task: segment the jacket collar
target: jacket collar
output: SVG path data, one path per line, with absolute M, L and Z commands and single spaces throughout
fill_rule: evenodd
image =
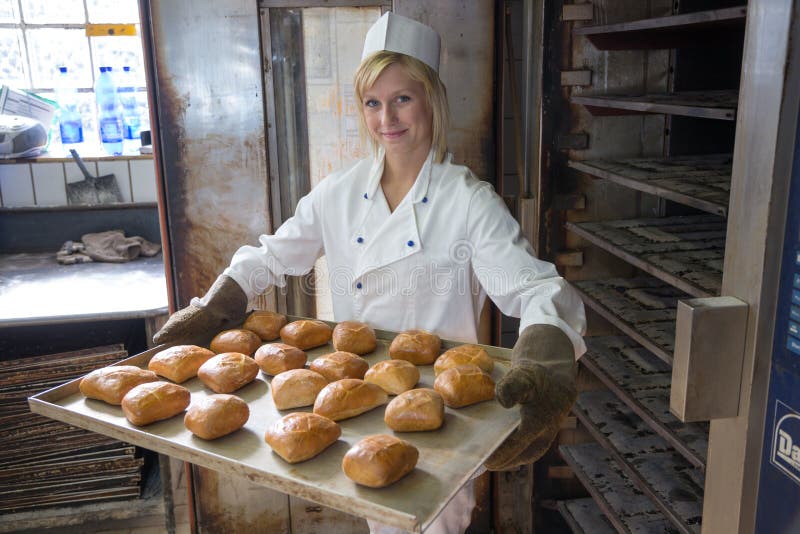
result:
M 434 164 L 434 150 L 431 149 L 409 193 L 410 201 L 415 204 L 422 201 L 427 196 Z M 385 151 L 381 146 L 371 166 L 365 194 L 367 199 L 371 201 L 375 198 L 383 173 L 385 160 Z M 449 162 L 450 155 L 448 154 L 445 160 Z

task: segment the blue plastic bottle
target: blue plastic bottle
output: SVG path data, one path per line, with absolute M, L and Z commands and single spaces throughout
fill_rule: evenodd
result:
M 139 139 L 141 123 L 139 116 L 138 104 L 136 96 L 136 91 L 134 78 L 129 66 L 123 66 L 123 77 L 119 82 L 119 86 L 117 90 L 122 107 L 123 119 L 123 137 L 126 139 Z
M 58 87 L 56 89 L 56 98 L 59 108 L 59 125 L 62 144 L 71 144 L 83 142 L 83 127 L 82 118 L 78 109 L 77 93 L 69 78 L 67 67 L 62 67 L 59 67 Z
M 95 83 L 95 92 L 98 115 L 98 127 L 100 139 L 105 151 L 111 155 L 121 155 L 123 150 L 123 122 L 117 92 L 112 76 L 111 67 L 100 67 L 100 74 Z

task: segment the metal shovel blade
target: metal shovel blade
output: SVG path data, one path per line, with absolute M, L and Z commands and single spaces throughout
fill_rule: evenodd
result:
M 69 205 L 104 204 L 122 202 L 123 198 L 114 174 L 109 174 L 97 177 L 91 175 L 79 155 L 75 149 L 70 149 L 70 152 L 83 174 L 85 179 L 80 181 L 67 184 L 67 197 Z

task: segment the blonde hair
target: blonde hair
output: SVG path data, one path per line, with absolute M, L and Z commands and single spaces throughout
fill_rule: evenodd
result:
M 426 64 L 416 58 L 400 53 L 388 51 L 379 51 L 370 55 L 362 61 L 357 70 L 354 79 L 355 96 L 359 113 L 359 123 L 362 137 L 368 138 L 375 155 L 378 151 L 378 143 L 368 134 L 365 119 L 363 101 L 365 92 L 369 90 L 383 71 L 392 64 L 400 64 L 411 79 L 422 83 L 432 114 L 432 146 L 435 152 L 434 161 L 438 163 L 443 162 L 447 151 L 447 130 L 449 122 L 449 109 L 445 87 L 439 78 L 438 73 Z

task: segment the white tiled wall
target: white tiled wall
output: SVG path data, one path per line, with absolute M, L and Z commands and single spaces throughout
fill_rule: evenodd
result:
M 44 162 L 13 164 L 0 164 L 0 207 L 45 206 L 67 206 L 66 184 L 85 179 L 82 172 L 74 161 L 66 162 Z M 154 161 L 150 159 L 115 159 L 106 161 L 84 161 L 88 171 L 95 176 L 114 174 L 122 196 L 122 201 L 126 203 L 148 203 L 157 201 L 157 194 Z

